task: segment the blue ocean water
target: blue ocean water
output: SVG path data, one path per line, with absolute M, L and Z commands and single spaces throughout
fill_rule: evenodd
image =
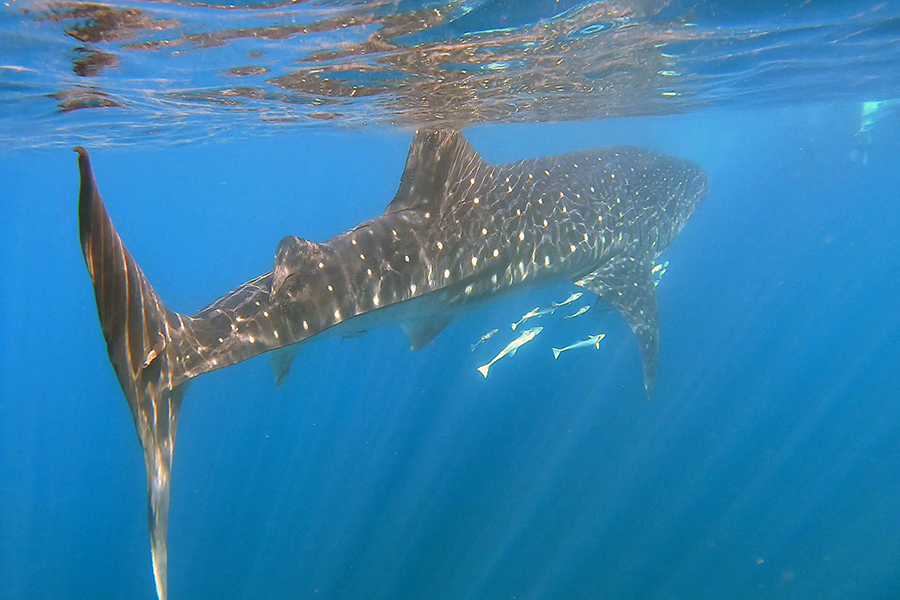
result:
M 508 324 L 535 305 L 566 298 L 567 286 L 502 299 L 452 324 L 425 349 L 412 354 L 400 329 L 379 329 L 355 339 L 332 338 L 304 347 L 285 382 L 276 388 L 264 356 L 200 378 L 191 383 L 181 413 L 173 474 L 169 542 L 169 598 L 583 598 L 886 599 L 900 597 L 900 296 L 899 283 L 900 110 L 884 104 L 861 144 L 862 99 L 854 97 L 784 104 L 714 107 L 681 114 L 538 124 L 493 123 L 469 127 L 464 133 L 487 160 L 497 163 L 604 145 L 634 144 L 690 159 L 710 174 L 711 194 L 663 258 L 671 263 L 658 289 L 661 327 L 659 374 L 650 400 L 644 394 L 637 342 L 618 313 L 597 311 L 571 323 L 545 318 L 543 335 L 482 377 L 474 370 L 503 347 Z M 144 464 L 131 417 L 109 364 L 78 242 L 76 155 L 61 146 L 85 142 L 62 134 L 51 143 L 2 151 L 0 186 L 8 215 L 1 221 L 3 346 L 0 422 L 0 598 L 152 598 Z M 91 151 L 98 184 L 119 232 L 168 307 L 190 313 L 242 282 L 270 269 L 275 246 L 285 234 L 323 240 L 381 213 L 395 191 L 413 132 L 384 124 L 366 128 L 286 128 L 262 137 L 222 135 L 186 144 L 101 144 Z M 572 351 L 554 361 L 549 347 L 581 337 L 590 327 L 608 333 L 599 350 Z M 469 346 L 495 326 L 502 333 L 474 353 Z

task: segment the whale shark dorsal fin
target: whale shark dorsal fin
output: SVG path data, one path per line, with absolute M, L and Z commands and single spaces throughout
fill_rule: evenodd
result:
M 650 265 L 631 257 L 618 257 L 611 260 L 598 269 L 574 283 L 579 286 L 594 292 L 603 300 L 619 310 L 626 319 L 637 338 L 641 350 L 645 388 L 649 396 L 655 378 L 659 339 L 659 332 L 656 288 L 653 282 Z
M 406 210 L 437 210 L 445 199 L 451 197 L 446 192 L 452 183 L 460 180 L 466 175 L 474 176 L 475 172 L 484 162 L 477 152 L 459 131 L 451 130 L 421 130 L 416 133 L 411 144 L 406 163 L 396 195 L 386 209 L 384 215 Z

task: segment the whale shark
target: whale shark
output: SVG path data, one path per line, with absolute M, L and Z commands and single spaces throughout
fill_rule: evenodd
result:
M 459 131 L 428 130 L 415 133 L 397 191 L 382 215 L 320 243 L 289 235 L 276 246 L 272 269 L 228 293 L 193 315 L 177 313 L 163 303 L 115 230 L 96 185 L 87 150 L 77 147 L 80 174 L 79 217 L 80 244 L 91 280 L 108 355 L 133 416 L 146 463 L 152 563 L 158 599 L 167 598 L 167 535 L 172 461 L 178 416 L 187 382 L 195 377 L 273 350 L 281 354 L 273 364 L 278 379 L 284 377 L 299 344 L 321 335 L 361 331 L 393 323 L 404 328 L 412 351 L 424 347 L 461 313 L 510 291 L 531 286 L 574 283 L 621 311 L 636 336 L 642 359 L 645 390 L 649 394 L 655 378 L 659 336 L 656 290 L 651 273 L 656 258 L 669 246 L 709 191 L 708 179 L 701 168 L 689 161 L 634 147 L 606 147 L 498 165 L 485 161 Z

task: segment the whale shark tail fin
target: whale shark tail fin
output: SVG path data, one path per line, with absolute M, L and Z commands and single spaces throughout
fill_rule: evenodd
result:
M 80 176 L 79 220 L 80 240 L 86 265 L 92 280 L 99 317 L 109 356 L 131 411 L 143 450 L 148 478 L 149 524 L 154 575 L 159 599 L 165 600 L 167 595 L 167 526 L 170 491 L 170 477 L 177 420 L 186 380 L 180 348 L 186 336 L 181 316 L 166 309 L 115 231 L 96 186 L 88 154 L 83 148 L 77 147 Z

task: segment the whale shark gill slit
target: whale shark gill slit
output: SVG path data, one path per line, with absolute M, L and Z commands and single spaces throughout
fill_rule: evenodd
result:
M 276 383 L 286 377 L 298 343 L 340 330 L 347 321 L 350 333 L 396 322 L 404 328 L 414 351 L 427 344 L 460 313 L 507 291 L 527 286 L 571 282 L 595 293 L 623 313 L 636 335 L 641 351 L 646 391 L 653 385 L 659 342 L 656 291 L 650 272 L 655 259 L 674 240 L 709 189 L 704 171 L 689 161 L 634 147 L 600 148 L 500 165 L 485 162 L 459 131 L 431 130 L 415 134 L 397 193 L 382 215 L 319 244 L 289 235 L 277 246 L 272 270 L 242 285 L 190 317 L 167 309 L 119 238 L 99 194 L 86 150 L 77 148 L 81 179 L 79 217 L 81 246 L 94 289 L 98 313 L 109 356 L 133 416 L 147 467 L 152 559 L 158 597 L 166 599 L 166 543 L 172 459 L 178 413 L 186 383 L 192 378 L 272 350 Z

